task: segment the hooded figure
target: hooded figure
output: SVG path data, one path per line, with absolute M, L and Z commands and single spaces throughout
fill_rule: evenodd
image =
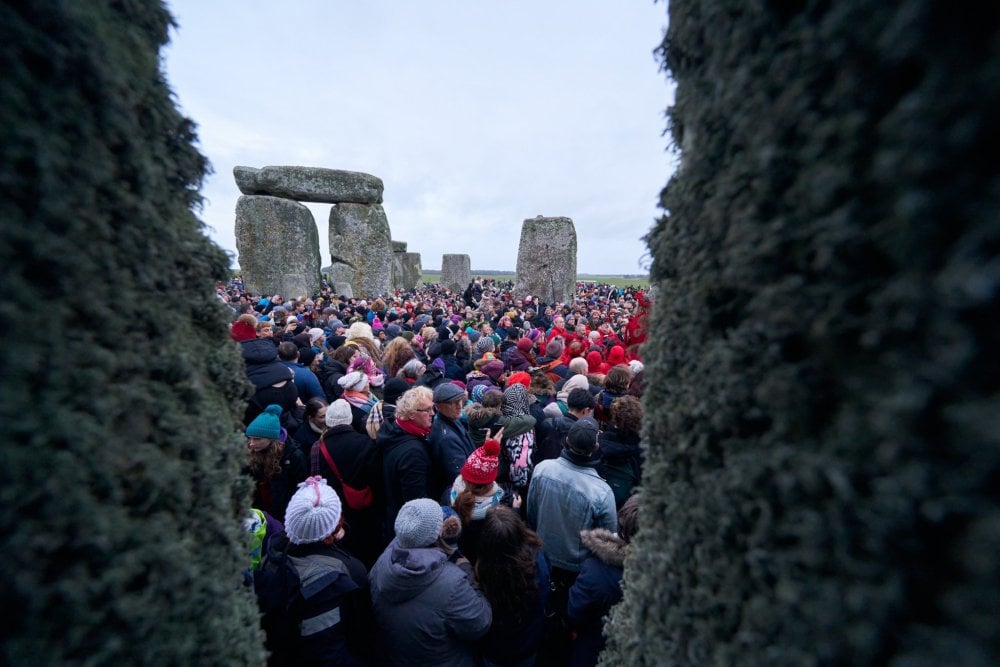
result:
M 466 560 L 461 566 L 451 562 L 440 538 L 444 520 L 443 509 L 433 500 L 422 498 L 408 501 L 400 510 L 394 524 L 396 536 L 377 561 L 369 576 L 373 606 L 378 630 L 377 645 L 382 652 L 381 663 L 396 665 L 476 666 L 475 642 L 486 634 L 492 622 L 491 608 L 485 598 L 471 583 L 472 568 Z

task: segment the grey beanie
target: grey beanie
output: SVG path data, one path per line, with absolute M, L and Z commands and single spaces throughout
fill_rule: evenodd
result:
M 394 526 L 398 544 L 405 548 L 418 548 L 431 546 L 437 541 L 443 522 L 443 512 L 441 507 L 436 501 L 426 498 L 410 500 L 402 506 L 396 518 Z

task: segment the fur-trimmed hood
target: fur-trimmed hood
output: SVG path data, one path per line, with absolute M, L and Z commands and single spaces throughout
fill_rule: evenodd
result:
M 612 567 L 622 568 L 627 551 L 628 544 L 617 535 L 605 529 L 582 530 L 580 534 L 582 544 L 603 562 Z

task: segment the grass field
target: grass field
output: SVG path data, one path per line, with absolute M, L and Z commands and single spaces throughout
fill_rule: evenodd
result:
M 591 281 L 625 287 L 630 285 L 645 288 L 649 287 L 649 280 L 648 276 L 635 277 L 629 277 L 618 275 L 604 275 L 600 276 L 592 275 L 578 276 L 577 280 Z M 514 280 L 515 274 L 503 274 L 499 275 L 489 274 L 481 274 L 473 272 L 473 277 L 492 278 L 501 281 Z M 440 281 L 440 273 L 429 274 L 424 273 L 421 278 L 421 282 L 425 284 L 431 284 Z

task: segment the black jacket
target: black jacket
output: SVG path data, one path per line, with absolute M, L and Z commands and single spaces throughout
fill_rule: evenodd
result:
M 394 523 L 399 510 L 406 501 L 419 498 L 430 497 L 429 480 L 431 469 L 430 447 L 426 439 L 407 433 L 394 421 L 382 425 L 377 438 L 377 444 L 383 463 L 383 483 L 386 505 L 384 526 L 388 542 L 394 535 Z

